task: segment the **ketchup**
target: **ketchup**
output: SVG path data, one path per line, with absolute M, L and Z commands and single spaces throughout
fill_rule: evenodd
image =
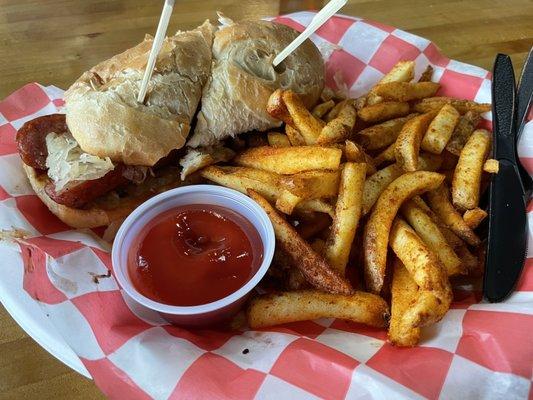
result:
M 263 257 L 263 246 L 258 233 L 251 223 L 238 213 L 222 207 L 210 205 L 188 205 L 169 210 L 157 216 L 145 226 L 131 247 L 128 256 L 128 271 L 133 285 L 144 296 L 161 303 L 178 306 L 191 306 L 209 303 L 224 298 L 245 285 L 259 268 Z

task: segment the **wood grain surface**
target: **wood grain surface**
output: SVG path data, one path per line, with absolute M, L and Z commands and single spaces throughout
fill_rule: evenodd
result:
M 131 0 L 0 0 L 0 99 L 28 82 L 36 81 L 65 88 L 83 72 L 98 62 L 122 51 L 140 41 L 146 33 L 154 34 L 163 1 Z M 499 52 L 511 55 L 518 73 L 525 56 L 533 44 L 533 2 L 529 0 L 479 0 L 461 1 L 439 0 L 351 0 L 342 13 L 372 19 L 403 29 L 433 41 L 451 58 L 490 69 L 495 56 Z M 0 305 L 0 399 L 99 399 L 103 397 L 93 383 L 72 371 L 43 350 L 17 326 Z M 181 0 L 176 3 L 169 31 L 192 28 L 207 18 L 216 19 L 215 10 L 220 10 L 233 19 L 260 17 L 321 8 L 323 1 L 303 0 L 276 1 L 272 0 Z

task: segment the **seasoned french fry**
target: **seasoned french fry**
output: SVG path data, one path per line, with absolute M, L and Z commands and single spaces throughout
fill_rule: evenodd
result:
M 415 117 L 408 121 L 403 127 L 395 143 L 395 157 L 398 164 L 406 171 L 416 171 L 418 167 L 418 159 L 421 140 L 429 125 L 435 116 L 435 113 L 427 113 Z
M 311 243 L 311 247 L 319 254 L 324 254 L 324 251 L 326 247 L 326 241 L 322 239 L 318 238 L 317 238 Z
M 362 163 L 366 163 L 366 172 L 368 176 L 376 172 L 376 168 L 374 164 L 374 160 L 364 151 L 362 147 L 351 141 L 347 140 L 344 147 L 346 159 L 351 162 Z
M 447 145 L 446 150 L 451 153 L 458 157 L 462 149 L 466 143 L 468 139 L 475 129 L 481 120 L 481 116 L 479 112 L 472 111 L 468 111 L 462 116 L 461 116 Z
M 287 135 L 277 132 L 269 132 L 267 135 L 268 142 L 270 146 L 277 147 L 287 147 L 291 146 L 291 144 L 287 136 Z
M 393 221 L 402 203 L 407 199 L 427 191 L 436 189 L 444 181 L 444 176 L 438 173 L 422 171 L 416 171 L 403 174 L 392 182 L 380 195 L 371 214 L 366 224 L 364 242 L 363 244 L 365 256 L 364 270 L 367 287 L 372 293 L 379 293 L 383 285 L 386 264 L 387 252 L 387 247 L 390 229 Z
M 414 346 L 419 342 L 420 336 L 420 328 L 414 326 L 404 317 L 408 311 L 416 301 L 420 289 L 403 264 L 396 257 L 393 266 L 393 274 L 391 292 L 391 311 L 390 324 L 388 334 L 389 339 L 393 345 L 400 346 Z
M 346 265 L 348 261 L 351 245 L 354 239 L 361 215 L 363 187 L 366 174 L 366 164 L 362 163 L 357 163 L 346 162 L 342 170 L 339 188 L 339 193 L 336 206 L 332 226 L 325 251 L 325 256 L 330 265 L 336 269 L 344 276 Z
M 314 107 L 312 111 L 312 115 L 317 118 L 321 118 L 325 115 L 335 106 L 335 102 L 331 99 L 327 101 L 319 104 Z
M 280 195 L 281 187 L 280 181 L 281 177 L 277 174 L 267 171 L 245 167 L 221 167 L 211 166 L 201 170 L 201 176 L 223 186 L 228 187 L 246 194 L 248 189 L 252 189 L 256 191 L 273 203 L 275 203 Z M 314 211 L 327 214 L 333 217 L 334 213 L 334 209 L 332 205 L 320 199 L 303 200 L 295 206 L 297 211 Z
M 339 318 L 376 327 L 385 327 L 389 316 L 388 304 L 379 296 L 363 292 L 356 292 L 350 295 L 345 295 L 325 293 L 315 290 L 302 290 L 297 291 L 267 294 L 253 299 L 247 311 L 248 323 L 251 329 L 256 329 L 293 322 L 325 318 Z
M 261 169 L 282 174 L 292 174 L 305 171 L 314 170 L 334 170 L 339 168 L 342 151 L 341 149 L 320 147 L 316 146 L 298 146 L 274 148 L 267 146 L 265 147 L 259 147 L 246 150 L 235 158 L 234 162 L 239 165 Z
M 299 269 L 292 267 L 287 270 L 286 282 L 285 285 L 288 290 L 299 290 L 311 288 L 309 284 Z
M 383 102 L 372 105 L 368 105 L 364 107 L 358 111 L 358 115 L 363 121 L 376 123 L 394 118 L 406 116 L 409 112 L 409 104 L 405 102 L 388 102 Z
M 410 201 L 411 201 L 419 208 L 425 212 L 434 222 L 438 223 L 439 221 L 437 216 L 436 215 L 427 204 L 420 196 L 415 196 L 410 199 Z
M 461 238 L 460 238 L 448 228 L 441 225 L 439 228 L 441 232 L 446 239 L 447 243 L 453 248 L 455 252 L 461 260 L 464 268 L 468 272 L 466 273 L 470 275 L 472 271 L 476 270 L 478 267 L 478 261 L 477 257 L 472 254 L 466 245 Z
M 433 72 L 434 70 L 432 66 L 430 65 L 428 65 L 424 71 L 419 79 L 419 82 L 430 82 L 432 79 Z
M 402 174 L 403 170 L 396 164 L 392 164 L 378 171 L 367 179 L 364 184 L 362 206 L 362 214 L 365 215 L 370 211 L 372 207 L 386 187 Z
M 449 191 L 445 185 L 442 185 L 437 188 L 428 192 L 427 197 L 430 207 L 444 224 L 452 230 L 453 232 L 472 246 L 478 246 L 481 242 L 480 240 L 470 227 L 465 223 L 461 215 L 454 207 L 450 201 Z
M 319 119 L 315 117 L 309 112 L 300 98 L 297 94 L 290 90 L 282 91 L 282 98 L 293 121 L 293 126 L 297 128 L 307 144 L 314 144 L 325 124 Z
M 450 139 L 459 120 L 460 116 L 459 112 L 455 108 L 448 104 L 445 104 L 431 122 L 424 137 L 423 138 L 421 144 L 422 149 L 431 153 L 437 154 L 441 154 Z
M 468 226 L 472 229 L 473 229 L 477 228 L 482 221 L 488 216 L 487 212 L 482 209 L 478 207 L 475 208 L 470 210 L 467 210 L 463 215 L 463 219 Z
M 393 119 L 364 129 L 356 133 L 356 141 L 367 149 L 370 150 L 380 149 L 394 143 L 402 128 L 407 121 L 418 114 L 410 114 L 409 116 Z
M 276 89 L 271 95 L 267 103 L 267 112 L 271 117 L 282 121 L 289 125 L 293 125 L 293 121 L 283 100 L 282 96 L 283 90 L 281 89 Z
M 292 146 L 302 146 L 306 144 L 304 139 L 298 130 L 287 124 L 285 127 L 285 132 L 289 141 Z
M 331 204 L 327 202 L 322 199 L 308 199 L 310 200 L 305 200 L 298 204 L 295 211 L 305 211 L 309 212 L 310 211 L 323 213 L 328 214 L 332 219 L 334 215 L 334 208 Z
M 282 189 L 277 199 L 275 204 L 277 209 L 282 212 L 289 215 L 293 212 L 294 208 L 304 199 L 292 193 L 286 189 Z
M 396 148 L 396 143 L 394 142 L 388 147 L 380 153 L 375 157 L 374 158 L 374 164 L 377 168 L 378 167 L 385 163 L 395 162 L 396 160 L 395 150 Z
M 355 124 L 357 113 L 352 103 L 346 102 L 340 111 L 337 117 L 327 123 L 322 130 L 316 141 L 317 144 L 322 145 L 326 145 L 334 143 L 338 143 L 342 141 L 351 134 Z
M 180 159 L 179 164 L 183 167 L 179 178 L 183 181 L 190 175 L 206 167 L 223 161 L 225 162 L 230 160 L 235 156 L 235 152 L 228 148 L 220 146 L 210 147 L 204 149 L 200 148 L 196 149 L 188 149 L 188 151 L 184 157 Z
M 466 113 L 468 111 L 473 111 L 479 113 L 487 112 L 491 110 L 491 105 L 484 103 L 478 103 L 468 100 L 463 100 L 446 97 L 429 97 L 416 102 L 413 108 L 416 112 L 424 113 L 438 111 L 446 104 L 453 106 L 458 111 L 462 114 Z
M 499 161 L 495 159 L 487 159 L 484 164 L 483 167 L 483 171 L 489 173 L 493 174 L 497 174 L 499 171 Z
M 280 177 L 280 182 L 281 186 L 286 188 L 296 195 L 304 199 L 321 198 L 331 198 L 337 196 L 338 192 L 340 175 L 338 171 L 314 171 L 303 172 L 292 175 L 285 175 Z
M 414 77 L 415 65 L 414 61 L 399 61 L 378 83 L 378 85 L 393 82 L 407 82 L 411 81 Z M 367 97 L 367 104 L 370 105 L 376 104 L 384 100 L 374 93 L 374 87 L 370 92 Z
M 326 114 L 325 119 L 326 122 L 329 122 L 334 119 L 339 115 L 340 111 L 348 101 L 349 100 L 343 100 L 339 102 Z
M 434 96 L 440 87 L 439 83 L 429 82 L 420 82 L 416 83 L 402 82 L 391 82 L 379 84 L 374 88 L 372 92 L 386 100 L 401 101 L 401 102 L 408 101 L 417 100 L 429 97 Z
M 256 170 L 249 168 L 221 167 L 211 166 L 201 170 L 201 176 L 220 185 L 231 188 L 246 194 L 248 188 L 253 189 L 260 193 L 270 201 L 274 203 L 279 195 L 279 176 L 276 174 L 272 175 L 266 171 Z M 263 180 L 257 179 L 257 176 L 251 177 L 245 173 L 256 174 L 262 174 Z
M 455 171 L 452 184 L 452 199 L 455 207 L 465 210 L 472 209 L 478 206 L 480 195 L 481 177 L 483 170 L 483 165 L 489 153 L 491 146 L 491 135 L 487 130 L 478 129 L 471 136 L 461 152 Z
M 416 303 L 408 313 L 414 326 L 425 326 L 439 321 L 448 310 L 453 297 L 451 287 L 444 267 L 438 258 L 424 243 L 412 228 L 402 220 L 397 217 L 392 226 L 390 236 L 390 246 L 409 272 L 421 291 Z
M 302 273 L 310 284 L 319 289 L 330 293 L 347 294 L 352 294 L 353 290 L 348 282 L 329 266 L 323 257 L 319 256 L 310 246 L 305 240 L 301 238 L 293 227 L 280 216 L 267 200 L 254 190 L 248 190 L 248 195 L 260 205 L 265 211 L 269 217 L 273 225 L 277 240 L 280 246 L 289 256 L 291 261 Z
M 418 207 L 414 201 L 408 200 L 402 205 L 401 210 L 403 216 L 420 237 L 429 249 L 435 253 L 446 269 L 448 276 L 451 276 L 465 273 L 465 268 L 451 246 L 447 242 L 444 236 L 437 225 L 427 213 Z

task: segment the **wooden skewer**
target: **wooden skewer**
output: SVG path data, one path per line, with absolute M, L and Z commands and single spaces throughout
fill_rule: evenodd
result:
M 274 58 L 273 62 L 273 66 L 277 66 L 279 64 L 300 45 L 307 39 L 331 17 L 347 3 L 347 0 L 331 0 L 323 7 L 321 11 L 317 13 L 305 30 Z
M 165 0 L 165 2 L 154 39 L 140 88 L 137 98 L 137 102 L 144 103 L 149 82 L 153 72 L 157 58 L 163 43 L 169 23 L 175 1 L 176 0 Z

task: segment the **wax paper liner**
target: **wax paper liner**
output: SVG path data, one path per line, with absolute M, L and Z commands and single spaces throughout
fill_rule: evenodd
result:
M 3 263 L 2 268 L 25 268 L 20 290 L 24 290 L 36 301 L 89 371 L 98 387 L 109 397 L 118 399 L 217 398 L 247 399 L 362 398 L 386 399 L 413 398 L 527 398 L 530 394 L 533 360 L 533 261 L 529 257 L 516 292 L 506 302 L 498 304 L 480 303 L 480 290 L 457 290 L 455 302 L 441 323 L 424 330 L 422 343 L 413 349 L 397 349 L 386 343 L 386 332 L 337 320 L 322 320 L 291 324 L 268 330 L 237 333 L 217 331 L 191 331 L 168 325 L 155 314 L 131 303 L 120 291 L 114 278 L 105 276 L 112 267 L 107 245 L 100 239 L 103 230 L 73 230 L 55 218 L 33 193 L 22 171 L 14 140 L 16 131 L 24 122 L 37 116 L 56 112 L 62 104 L 62 90 L 33 83 L 25 86 L 0 103 L 0 229 L 24 231 L 29 237 L 16 246 L 18 262 Z M 353 96 L 363 94 L 399 60 L 416 59 L 418 77 L 429 63 L 435 68 L 433 79 L 442 83 L 441 94 L 485 102 L 490 102 L 490 74 L 483 69 L 448 59 L 430 41 L 383 24 L 351 17 L 337 16 L 328 21 L 313 38 L 327 59 L 327 84 L 334 86 L 343 81 Z M 531 172 L 533 166 L 533 127 L 531 122 L 519 146 L 522 159 Z M 315 14 L 303 12 L 273 19 L 302 31 Z M 0 255 L 5 261 L 15 247 L 3 244 Z M 490 115 L 484 123 L 490 126 Z

